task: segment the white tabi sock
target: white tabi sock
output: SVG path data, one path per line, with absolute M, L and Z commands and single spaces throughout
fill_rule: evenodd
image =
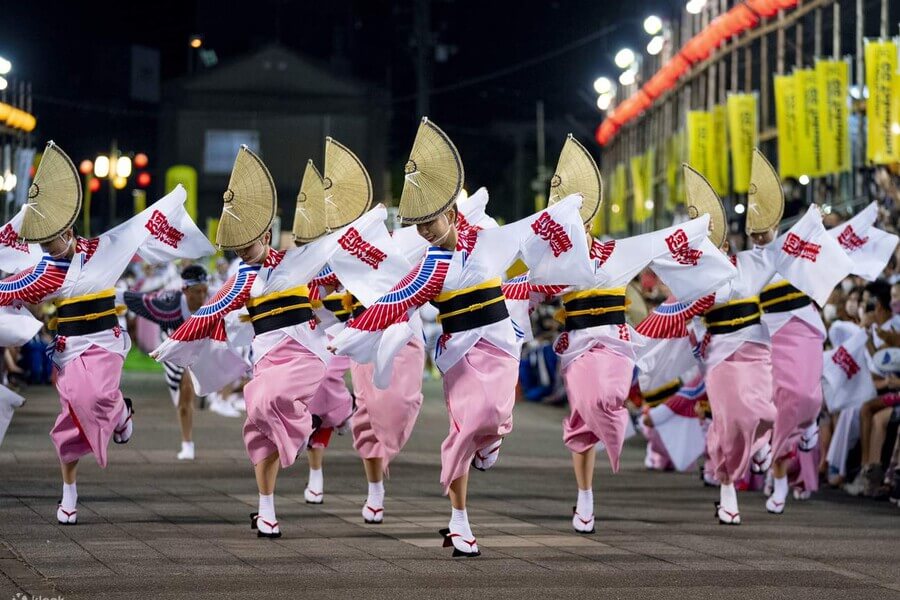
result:
M 452 516 L 449 525 L 450 531 L 461 535 L 466 539 L 470 539 L 474 537 L 472 534 L 468 520 L 466 508 L 461 510 L 453 508 L 452 511 Z
M 788 494 L 789 488 L 787 476 L 785 476 L 780 478 L 776 477 L 773 480 L 773 492 L 771 497 L 778 502 L 784 502 Z
M 323 476 L 323 470 L 310 468 L 309 470 L 308 489 L 313 492 L 320 494 L 323 492 L 324 481 Z
M 720 507 L 725 510 L 731 513 L 738 513 L 738 506 L 735 488 L 733 484 L 720 484 Z
M 593 493 L 592 489 L 584 490 L 579 489 L 576 507 L 576 511 L 581 518 L 588 519 L 593 513 Z
M 77 500 L 77 491 L 76 482 L 71 484 L 63 483 L 63 491 L 61 503 L 60 503 L 63 508 L 70 511 L 76 508 Z
M 274 494 L 267 495 L 259 494 L 259 506 L 258 513 L 260 518 L 272 523 L 276 522 L 276 519 L 274 505 Z
M 185 452 L 189 452 L 193 453 L 194 451 L 194 443 L 191 441 L 182 441 L 182 451 Z
M 383 481 L 376 482 L 368 482 L 368 495 L 366 503 L 370 508 L 383 508 L 385 492 Z

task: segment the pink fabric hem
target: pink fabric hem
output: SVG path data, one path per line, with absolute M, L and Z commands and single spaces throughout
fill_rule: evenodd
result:
M 603 442 L 613 471 L 617 473 L 629 415 L 625 405 L 631 385 L 634 364 L 632 360 L 602 346 L 595 346 L 570 363 L 564 374 L 571 414 L 563 421 L 563 436 L 565 445 L 571 452 L 582 453 L 592 448 L 599 442 Z

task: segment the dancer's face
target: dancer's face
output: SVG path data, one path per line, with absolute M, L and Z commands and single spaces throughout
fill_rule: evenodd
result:
M 40 244 L 42 251 L 55 259 L 66 258 L 70 258 L 74 255 L 75 243 L 75 237 L 73 229 L 69 228 L 57 237 L 50 241 Z
M 775 234 L 774 230 L 770 230 L 760 233 L 754 233 L 750 236 L 752 240 L 755 245 L 760 247 L 765 246 L 775 240 Z
M 193 313 L 201 307 L 206 301 L 208 297 L 208 289 L 207 284 L 201 283 L 184 288 L 184 292 L 188 307 L 188 310 Z
M 269 247 L 269 243 L 271 239 L 271 232 L 267 232 L 262 238 L 247 246 L 236 250 L 235 252 L 242 261 L 247 264 L 262 264 L 268 256 Z
M 451 250 L 455 249 L 457 240 L 456 222 L 457 218 L 456 207 L 452 207 L 434 219 L 430 221 L 416 225 L 419 235 L 427 241 L 433 246 L 439 246 L 443 248 Z

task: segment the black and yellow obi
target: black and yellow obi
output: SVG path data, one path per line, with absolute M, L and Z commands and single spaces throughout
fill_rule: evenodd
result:
M 74 336 L 87 335 L 114 328 L 118 325 L 118 315 L 127 311 L 124 306 L 115 306 L 115 289 L 109 289 L 96 293 L 55 301 L 56 311 L 56 316 L 49 324 L 49 329 L 56 329 L 58 336 Z
M 433 301 L 439 312 L 437 322 L 441 324 L 443 333 L 450 334 L 474 329 L 502 321 L 509 316 L 501 286 L 501 278 L 495 278 L 472 287 L 441 293 Z
M 660 405 L 676 393 L 682 386 L 681 378 L 677 378 L 659 387 L 642 393 L 643 403 L 652 408 Z
M 244 319 L 250 321 L 256 335 L 304 323 L 312 320 L 314 316 L 307 286 L 299 286 L 285 291 L 277 292 L 248 300 L 246 305 L 250 316 Z
M 626 291 L 625 287 L 605 289 L 595 289 L 568 293 L 563 296 L 564 323 L 566 331 L 570 331 L 606 325 L 622 325 L 626 323 Z
M 323 307 L 330 312 L 341 322 L 346 322 L 351 318 L 356 318 L 365 311 L 365 306 L 350 293 L 336 293 L 326 296 L 322 301 Z
M 780 281 L 780 282 L 768 285 L 763 290 L 760 295 L 760 303 L 764 312 L 769 313 L 777 313 L 786 312 L 806 307 L 811 303 L 811 299 L 804 293 L 800 291 L 787 281 Z
M 736 300 L 714 306 L 704 314 L 704 319 L 708 332 L 712 334 L 722 334 L 731 333 L 760 323 L 762 311 L 759 298 L 755 297 Z

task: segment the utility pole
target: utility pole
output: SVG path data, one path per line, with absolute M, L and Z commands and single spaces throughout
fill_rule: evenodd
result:
M 430 91 L 432 76 L 433 42 L 431 28 L 431 0 L 415 0 L 414 11 L 414 39 L 416 47 L 416 68 L 417 90 L 416 116 L 417 120 L 424 116 L 428 116 L 430 109 Z

